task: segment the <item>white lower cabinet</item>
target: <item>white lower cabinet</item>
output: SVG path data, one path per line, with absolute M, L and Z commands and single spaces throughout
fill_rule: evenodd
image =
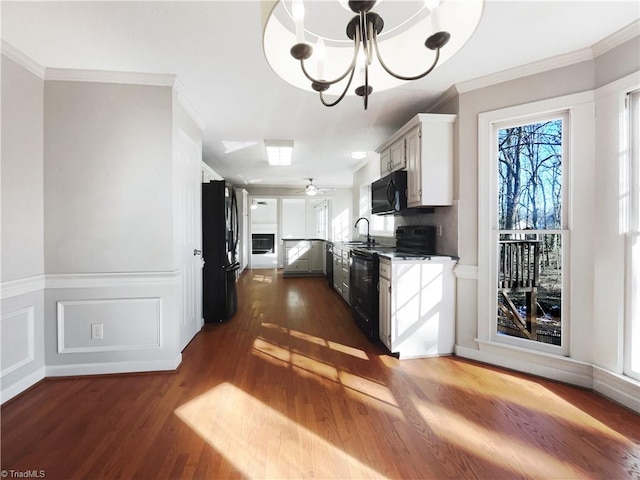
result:
M 397 354 L 403 358 L 453 354 L 455 338 L 455 281 L 453 270 L 456 262 L 448 257 L 434 257 L 430 260 L 413 260 L 387 259 L 381 256 L 380 263 L 379 296 L 379 333 L 380 339 L 392 353 Z
M 323 265 L 323 258 L 324 242 L 320 240 L 290 239 L 284 239 L 285 255 L 285 259 L 283 271 L 284 275 L 322 275 L 324 270 Z

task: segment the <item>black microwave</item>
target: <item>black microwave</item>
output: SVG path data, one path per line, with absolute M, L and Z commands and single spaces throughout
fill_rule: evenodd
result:
M 397 213 L 407 208 L 407 199 L 406 195 L 407 187 L 407 174 L 406 170 L 399 170 L 390 173 L 371 184 L 371 214 L 390 214 Z

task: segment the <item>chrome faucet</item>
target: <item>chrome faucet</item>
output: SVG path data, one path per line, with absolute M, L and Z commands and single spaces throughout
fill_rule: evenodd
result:
M 373 244 L 375 241 L 371 238 L 370 233 L 370 226 L 369 219 L 365 217 L 361 217 L 355 222 L 354 229 L 358 229 L 358 225 L 361 220 L 365 220 L 367 223 L 367 244 Z

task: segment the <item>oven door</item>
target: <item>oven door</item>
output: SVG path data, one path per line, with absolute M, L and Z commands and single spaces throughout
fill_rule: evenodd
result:
M 379 275 L 379 260 L 377 254 L 370 252 L 365 252 L 354 250 L 351 253 L 350 284 L 350 297 L 354 319 L 363 332 L 373 341 L 378 340 L 378 291 L 377 291 Z

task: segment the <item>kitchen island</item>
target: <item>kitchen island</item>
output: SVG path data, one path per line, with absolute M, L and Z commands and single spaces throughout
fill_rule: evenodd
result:
M 301 276 L 324 275 L 324 240 L 315 238 L 287 238 L 283 240 L 285 257 L 284 256 L 283 276 Z

